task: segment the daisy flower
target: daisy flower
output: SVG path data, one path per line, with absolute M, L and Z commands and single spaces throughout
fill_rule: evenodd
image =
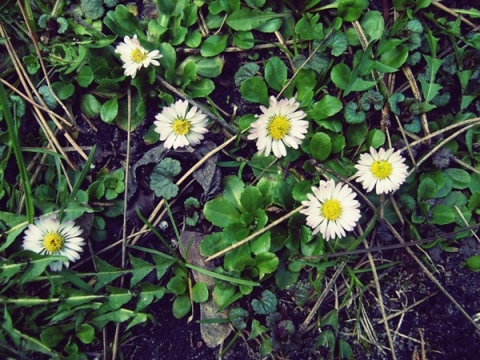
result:
M 163 57 L 158 50 L 156 50 L 149 52 L 141 45 L 136 34 L 131 39 L 128 35 L 124 37 L 124 42 L 120 43 L 116 48 L 114 52 L 120 54 L 121 59 L 124 63 L 123 68 L 125 69 L 124 74 L 133 78 L 135 78 L 137 71 L 143 67 L 147 67 L 151 64 L 157 66 L 161 64 L 155 59 L 159 59 Z
M 251 124 L 251 129 L 247 139 L 253 140 L 257 139 L 256 143 L 259 154 L 264 153 L 266 157 L 272 152 L 278 158 L 286 155 L 286 146 L 297 149 L 308 129 L 309 121 L 303 120 L 306 116 L 305 112 L 301 110 L 297 110 L 300 104 L 294 98 L 277 101 L 275 97 L 271 96 L 269 109 L 260 105 L 260 110 L 264 113 L 258 116 L 257 120 Z
M 361 154 L 358 163 L 355 167 L 358 171 L 356 175 L 356 181 L 361 183 L 365 190 L 369 193 L 375 186 L 377 194 L 389 193 L 398 189 L 404 182 L 407 176 L 408 168 L 404 163 L 405 159 L 400 155 L 400 151 L 394 152 L 394 149 L 385 150 L 381 147 L 378 152 L 371 146 L 370 153 Z
M 333 239 L 337 237 L 342 237 L 346 236 L 345 231 L 352 231 L 357 222 L 360 218 L 361 214 L 359 209 L 360 203 L 355 199 L 356 195 L 348 185 L 340 183 L 336 184 L 333 179 L 326 181 L 320 181 L 319 188 L 312 187 L 313 194 L 307 194 L 308 200 L 301 202 L 306 208 L 300 211 L 307 216 L 307 225 L 313 229 L 313 235 L 320 232 L 325 240 Z
M 209 131 L 206 129 L 207 123 L 207 117 L 194 106 L 188 111 L 188 101 L 179 100 L 172 105 L 163 109 L 162 113 L 157 114 L 155 118 L 158 120 L 153 123 L 156 125 L 155 131 L 160 134 L 160 140 L 165 142 L 163 147 L 167 148 L 176 148 L 199 144 L 204 137 L 203 135 Z
M 70 262 L 74 262 L 80 258 L 79 252 L 83 251 L 82 247 L 85 243 L 83 238 L 79 236 L 82 232 L 81 227 L 76 226 L 73 220 L 61 222 L 57 219 L 56 215 L 51 215 L 43 216 L 38 219 L 26 229 L 24 238 L 23 247 L 26 250 L 30 250 L 43 255 L 59 255 L 67 257 L 68 261 L 55 261 L 50 264 L 51 271 L 61 271 L 63 264 L 67 269 Z

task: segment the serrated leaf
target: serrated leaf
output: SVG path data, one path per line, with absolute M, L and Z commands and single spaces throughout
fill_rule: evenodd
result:
M 146 282 L 139 285 L 140 289 L 138 296 L 137 306 L 135 311 L 141 311 L 155 301 L 159 300 L 163 297 L 165 293 L 165 289 L 163 286 L 159 286 Z
M 262 299 L 253 299 L 251 304 L 253 309 L 255 313 L 262 315 L 267 315 L 272 313 L 276 311 L 276 309 L 278 302 L 275 294 L 268 290 L 262 292 Z
M 246 310 L 239 307 L 238 307 L 231 309 L 229 312 L 229 319 L 231 323 L 235 328 L 239 330 L 243 330 L 246 329 L 247 325 L 246 320 L 248 318 L 249 314 Z
M 169 158 L 165 158 L 156 165 L 152 172 L 150 176 L 150 187 L 155 193 L 159 197 L 163 197 L 167 200 L 171 199 L 177 195 L 179 190 L 177 185 L 173 183 L 173 178 L 180 173 L 181 169 L 180 161 L 173 159 Z

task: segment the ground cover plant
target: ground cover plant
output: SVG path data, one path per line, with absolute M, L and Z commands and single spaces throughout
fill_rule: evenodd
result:
M 480 355 L 480 239 L 477 234 L 480 211 L 480 65 L 480 11 L 467 1 L 359 0 L 176 0 L 129 1 L 109 0 L 7 0 L 0 5 L 0 324 L 0 353 L 2 358 L 131 359 L 221 358 L 282 359 L 470 359 Z

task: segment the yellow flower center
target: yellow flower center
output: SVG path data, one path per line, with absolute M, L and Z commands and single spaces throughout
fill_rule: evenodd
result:
M 188 120 L 184 119 L 175 119 L 172 125 L 174 133 L 178 135 L 186 135 L 190 132 L 191 124 Z
M 289 120 L 283 116 L 281 115 L 275 115 L 270 121 L 268 125 L 268 132 L 272 139 L 275 140 L 280 140 L 284 138 L 287 134 L 291 128 L 291 124 Z
M 378 179 L 382 180 L 389 177 L 392 173 L 392 166 L 388 161 L 384 160 L 376 160 L 378 161 L 374 161 L 371 167 L 371 171 L 374 177 Z
M 132 60 L 136 63 L 139 64 L 141 64 L 147 57 L 145 53 L 139 49 L 133 49 L 131 55 Z
M 56 232 L 50 232 L 45 235 L 43 242 L 43 244 L 45 248 L 48 252 L 53 253 L 60 251 L 62 248 L 64 243 L 64 239 L 63 236 Z
M 342 212 L 342 206 L 340 202 L 335 199 L 331 199 L 324 202 L 321 208 L 321 213 L 323 217 L 330 221 L 334 221 L 338 219 L 341 216 Z

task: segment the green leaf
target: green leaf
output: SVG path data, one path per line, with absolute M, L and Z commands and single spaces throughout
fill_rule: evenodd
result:
M 44 329 L 40 334 L 40 338 L 43 343 L 50 348 L 54 348 L 55 347 L 65 338 L 65 334 L 63 334 L 59 328 L 55 326 L 54 326 Z
M 75 89 L 74 84 L 61 81 L 57 81 L 53 83 L 52 84 L 52 88 L 60 100 L 65 100 L 71 97 L 75 91 Z
M 80 340 L 83 344 L 88 344 L 92 343 L 95 338 L 95 331 L 94 327 L 88 324 L 82 324 L 77 328 L 76 335 Z
M 468 172 L 462 169 L 454 168 L 449 168 L 444 170 L 444 174 L 445 172 L 453 181 L 453 188 L 463 190 L 461 189 L 465 189 L 470 186 L 471 178 Z
M 248 62 L 240 67 L 234 76 L 234 81 L 236 86 L 239 87 L 243 81 L 244 81 L 255 76 L 259 70 L 260 69 L 259 65 L 253 62 Z
M 342 90 L 346 90 L 348 87 L 350 83 L 351 71 L 347 64 L 341 63 L 339 63 L 332 68 L 330 76 L 332 81 L 335 85 L 337 87 Z
M 137 305 L 135 311 L 141 311 L 155 301 L 159 300 L 164 297 L 165 292 L 165 288 L 162 286 L 158 286 L 147 282 L 139 284 L 140 292 L 139 292 Z
M 37 73 L 37 72 L 40 68 L 41 67 L 39 62 L 36 56 L 30 55 L 28 55 L 23 57 L 23 61 L 24 63 L 27 67 L 27 72 L 31 75 L 33 75 Z
M 108 100 L 101 106 L 100 113 L 101 118 L 104 122 L 108 123 L 112 123 L 116 118 L 118 114 L 118 98 L 116 97 L 112 97 L 114 98 Z
M 317 132 L 311 139 L 310 144 L 310 152 L 312 156 L 316 159 L 320 161 L 324 161 L 329 157 L 331 153 L 332 145 L 330 137 L 325 133 L 321 132 Z
M 451 207 L 446 205 L 437 205 L 432 208 L 433 219 L 432 217 L 432 223 L 439 225 L 444 225 L 454 223 L 456 218 L 456 214 L 454 208 Z
M 215 225 L 224 228 L 229 225 L 238 222 L 241 214 L 234 205 L 229 202 L 223 198 L 217 198 L 207 202 L 204 207 L 203 211 L 206 219 Z
M 247 101 L 254 103 L 262 104 L 263 105 L 268 106 L 269 102 L 267 85 L 264 80 L 258 77 L 252 77 L 245 80 L 241 83 L 240 87 L 240 91 L 243 98 Z
M 188 94 L 193 98 L 198 98 L 207 97 L 215 88 L 215 86 L 212 80 L 204 78 L 202 78 L 195 82 L 190 83 L 187 88 Z
M 93 118 L 99 115 L 100 113 L 101 107 L 101 103 L 97 100 L 95 96 L 91 94 L 87 94 L 82 97 L 80 107 L 81 105 L 82 112 L 89 118 Z
M 240 199 L 241 204 L 244 209 L 250 213 L 255 214 L 258 209 L 263 209 L 265 206 L 265 200 L 262 194 L 258 188 L 251 186 L 244 188 L 241 194 Z
M 80 70 L 76 76 L 76 79 L 79 85 L 84 88 L 88 87 L 93 81 L 93 72 L 90 66 L 86 65 L 80 69 Z
M 173 159 L 169 158 L 165 158 L 156 165 L 152 172 L 150 176 L 150 187 L 155 193 L 159 197 L 163 197 L 167 200 L 169 200 L 177 195 L 178 191 L 178 186 L 173 182 L 173 178 L 180 173 L 181 169 L 180 161 Z
M 251 31 L 238 31 L 233 34 L 233 43 L 238 47 L 242 49 L 251 49 L 254 45 L 254 37 Z
M 256 266 L 260 273 L 260 278 L 263 277 L 263 274 L 270 274 L 274 272 L 277 268 L 279 264 L 279 260 L 277 256 L 273 253 L 267 252 L 263 253 L 259 253 L 255 258 Z
M 463 265 L 468 269 L 475 272 L 479 272 L 480 270 L 480 255 L 473 255 L 467 259 Z
M 152 264 L 144 260 L 133 256 L 133 255 L 129 254 L 129 258 L 132 266 L 132 276 L 130 280 L 130 288 L 132 288 L 145 278 L 149 274 L 155 269 Z
M 315 103 L 311 108 L 309 114 L 317 123 L 321 120 L 325 119 L 334 115 L 341 111 L 342 107 L 342 102 L 337 98 L 333 96 L 326 94 L 322 99 Z
M 251 304 L 253 309 L 256 314 L 263 315 L 267 315 L 272 313 L 276 311 L 276 309 L 278 302 L 276 297 L 274 293 L 268 290 L 263 290 L 261 299 L 253 299 Z
M 384 145 L 386 138 L 385 133 L 382 131 L 378 129 L 372 129 L 369 133 L 367 139 L 367 143 L 371 146 L 376 149 Z
M 361 15 L 363 11 L 368 7 L 368 0 L 340 0 L 338 4 L 338 15 L 345 21 L 354 21 L 358 19 Z
M 364 122 L 366 118 L 366 115 L 364 111 L 360 109 L 359 108 L 358 104 L 355 102 L 351 102 L 345 107 L 344 114 L 346 122 L 350 124 L 360 124 Z
M 230 271 L 242 271 L 248 266 L 252 266 L 256 263 L 251 256 L 250 246 L 248 243 L 241 246 L 231 250 L 225 255 L 224 260 L 224 266 L 225 270 Z
M 209 294 L 208 289 L 205 283 L 196 283 L 192 288 L 192 300 L 196 303 L 203 303 L 207 301 L 208 299 Z
M 428 178 L 423 178 L 418 187 L 417 194 L 418 200 L 420 200 L 434 198 L 436 191 L 437 187 L 435 182 L 432 179 Z
M 279 91 L 282 89 L 283 85 L 287 79 L 287 67 L 283 61 L 279 58 L 273 55 L 267 62 L 265 66 L 265 79 L 268 85 L 274 90 Z
M 361 24 L 367 34 L 370 38 L 370 40 L 376 40 L 380 39 L 383 33 L 385 25 L 383 16 L 380 12 L 376 11 L 368 11 L 362 16 Z
M 104 9 L 102 5 L 102 0 L 81 0 L 80 7 L 81 10 L 84 18 L 89 19 L 95 20 L 101 18 L 104 13 Z
M 380 62 L 385 65 L 398 69 L 404 64 L 408 57 L 408 48 L 404 45 L 399 45 L 390 50 L 383 53 L 380 58 Z
M 242 330 L 246 329 L 247 325 L 246 320 L 249 316 L 249 312 L 239 307 L 236 307 L 229 310 L 229 320 L 234 327 L 238 330 Z
M 224 51 L 226 47 L 227 43 L 228 35 L 213 35 L 205 39 L 200 49 L 200 52 L 202 56 L 208 57 L 212 57 L 217 55 Z
M 240 31 L 246 31 L 251 30 L 268 21 L 276 18 L 283 17 L 284 15 L 271 12 L 261 12 L 257 9 L 249 9 L 243 7 L 237 10 L 236 10 L 230 14 L 227 18 L 226 22 L 233 30 Z
M 179 296 L 174 300 L 172 308 L 172 311 L 175 318 L 179 319 L 183 317 L 189 313 L 191 308 L 190 300 L 189 300 L 188 296 Z
M 185 293 L 187 287 L 187 283 L 185 278 L 181 276 L 177 275 L 171 278 L 168 282 L 166 287 L 169 290 L 173 293 L 177 295 L 181 295 L 181 294 Z

